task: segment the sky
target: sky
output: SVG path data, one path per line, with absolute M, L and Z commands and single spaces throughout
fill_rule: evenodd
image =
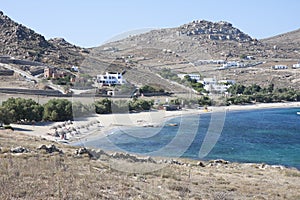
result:
M 176 27 L 190 22 L 194 20 L 202 19 L 215 22 L 222 21 L 227 21 L 231 23 L 242 31 L 254 38 L 260 39 L 295 30 L 300 28 L 299 12 L 300 4 L 300 0 L 253 0 L 249 1 L 235 0 L 145 0 L 54 0 L 48 1 L 26 0 L 0 0 L 0 9 L 6 15 L 15 21 L 24 25 L 43 35 L 47 39 L 58 37 L 62 37 L 73 44 L 83 47 L 92 47 L 99 46 L 114 37 L 126 32 L 151 28 L 167 28 Z

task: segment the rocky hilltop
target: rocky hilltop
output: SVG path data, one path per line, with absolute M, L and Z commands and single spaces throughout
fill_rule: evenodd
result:
M 197 40 L 198 39 L 203 39 L 218 40 L 222 41 L 227 40 L 231 40 L 239 42 L 244 42 L 255 41 L 250 36 L 242 32 L 238 29 L 232 26 L 232 24 L 228 22 L 224 21 L 218 22 L 216 23 L 204 20 L 197 20 L 187 24 L 183 25 L 178 28 L 179 34 L 184 34 L 188 36 L 198 36 Z
M 71 65 L 79 65 L 84 58 L 84 55 L 88 52 L 85 49 L 78 47 L 67 42 L 63 39 L 51 39 L 47 41 L 43 36 L 24 26 L 15 22 L 5 15 L 0 10 L 0 54 L 5 55 L 13 56 L 17 58 L 24 59 L 46 63 L 60 66 Z
M 155 30 L 142 34 L 137 35 L 104 45 L 98 48 L 97 50 L 106 50 L 113 49 L 116 54 L 118 50 L 123 52 L 132 50 L 135 48 L 143 49 L 147 48 L 158 49 L 161 53 L 161 50 L 165 49 L 174 54 L 179 55 L 192 62 L 203 59 L 230 59 L 239 58 L 243 55 L 249 55 L 265 59 L 287 59 L 298 59 L 299 55 L 295 52 L 300 46 L 292 43 L 295 37 L 291 40 L 289 49 L 293 51 L 284 52 L 285 40 L 278 40 L 281 36 L 273 38 L 275 40 L 256 40 L 232 25 L 231 23 L 223 21 L 219 22 L 213 22 L 202 20 L 196 20 L 178 27 L 165 29 Z M 274 43 L 277 44 L 277 48 L 274 48 Z M 300 35 L 295 36 L 300 40 Z M 155 55 L 157 58 L 159 55 Z
M 278 71 L 270 70 L 273 65 L 282 64 L 291 66 L 299 60 L 299 44 L 291 42 L 298 38 L 300 41 L 300 36 L 295 34 L 288 44 L 285 39 L 282 40 L 280 36 L 267 40 L 258 40 L 241 31 L 228 22 L 211 22 L 203 20 L 196 20 L 178 27 L 155 30 L 153 30 L 143 34 L 133 35 L 124 39 L 108 43 L 99 47 L 93 48 L 89 57 L 99 63 L 93 67 L 93 64 L 89 63 L 90 68 L 84 68 L 88 71 L 97 69 L 104 71 L 110 67 L 109 63 L 118 63 L 114 66 L 122 66 L 122 71 L 127 70 L 126 79 L 130 80 L 135 84 L 140 85 L 145 83 L 145 79 L 149 74 L 151 78 L 146 80 L 154 84 L 158 84 L 167 89 L 172 87 L 170 83 L 166 84 L 161 77 L 157 76 L 161 70 L 166 68 L 170 69 L 176 73 L 199 73 L 206 77 L 212 77 L 217 76 L 222 79 L 232 79 L 243 84 L 251 84 L 256 83 L 265 86 L 271 82 L 280 87 L 284 87 L 288 85 L 292 87 L 298 88 L 299 79 L 297 70 L 288 70 Z M 246 65 L 250 62 L 242 59 L 246 55 L 255 59 L 254 64 L 256 68 L 241 68 L 232 70 L 230 69 L 221 71 L 215 70 L 221 65 L 213 64 L 202 64 L 209 60 L 236 61 L 243 61 Z M 100 60 L 107 63 L 104 65 L 99 64 Z

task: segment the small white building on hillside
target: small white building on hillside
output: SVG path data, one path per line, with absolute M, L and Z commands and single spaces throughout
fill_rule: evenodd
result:
M 296 69 L 300 68 L 300 63 L 296 63 L 298 64 L 293 64 L 292 68 Z
M 220 93 L 225 93 L 230 86 L 236 83 L 235 82 L 234 80 L 219 80 L 218 82 L 216 78 L 204 78 L 203 81 L 199 81 L 204 85 L 204 88 L 206 91 Z
M 205 85 L 204 88 L 206 91 L 220 93 L 225 93 L 230 86 L 231 88 L 231 85 L 214 84 L 213 84 L 209 85 Z
M 220 67 L 218 68 L 221 69 L 225 69 L 237 67 L 245 67 L 244 63 L 236 62 L 237 61 L 232 61 L 230 62 L 225 63 Z
M 204 78 L 202 82 L 200 82 L 204 85 L 212 85 L 217 84 L 217 80 L 214 78 Z
M 199 74 L 180 74 L 176 75 L 181 79 L 184 79 L 186 77 L 184 76 L 188 76 L 193 80 L 197 80 L 195 81 L 199 82 L 201 77 Z
M 97 75 L 97 80 L 96 78 L 97 83 L 104 85 L 119 85 L 124 84 L 126 83 L 121 73 L 106 72 L 104 75 Z
M 289 68 L 285 65 L 276 65 L 271 67 L 273 68 L 271 69 L 278 70 L 287 69 Z

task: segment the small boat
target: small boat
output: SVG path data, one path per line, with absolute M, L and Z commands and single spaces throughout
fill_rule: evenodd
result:
M 296 113 L 298 114 L 296 115 L 300 115 L 300 111 Z
M 178 126 L 178 124 L 176 123 L 172 123 L 168 124 L 168 126 Z

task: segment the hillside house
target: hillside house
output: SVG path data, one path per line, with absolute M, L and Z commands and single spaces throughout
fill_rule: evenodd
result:
M 72 72 L 79 72 L 79 68 L 76 66 L 72 66 L 71 69 Z
M 204 88 L 206 91 L 220 93 L 225 93 L 230 86 L 231 88 L 231 85 L 215 84 L 211 85 L 205 85 Z
M 221 68 L 224 69 L 225 69 L 233 67 L 244 67 L 244 65 L 245 64 L 241 63 L 235 61 L 231 61 L 233 62 L 228 62 L 223 64 Z
M 195 82 L 199 82 L 201 77 L 200 76 L 199 74 L 180 74 L 176 75 L 181 79 L 184 79 L 186 77 L 184 76 L 189 76 L 190 78 L 191 79 L 197 81 Z
M 206 91 L 220 93 L 225 93 L 230 86 L 236 83 L 235 82 L 234 80 L 223 80 L 217 81 L 216 78 L 204 78 L 203 81 L 199 81 L 204 85 L 204 88 Z
M 52 78 L 54 71 L 57 71 L 53 68 L 47 67 L 44 69 L 44 78 Z
M 220 84 L 227 85 L 231 85 L 235 84 L 235 81 L 233 80 L 219 80 L 218 83 Z
M 107 72 L 103 75 L 97 75 L 97 77 L 96 82 L 102 85 L 120 85 L 125 84 L 125 80 L 123 78 L 122 74 L 120 73 Z
M 214 64 L 221 65 L 219 64 L 223 64 L 226 62 L 223 60 L 199 60 L 194 63 L 196 65 L 201 65 Z
M 247 55 L 245 58 L 247 60 L 255 60 L 254 56 Z
M 66 76 L 70 73 L 68 73 L 64 71 L 60 71 L 55 68 L 51 67 L 46 67 L 44 70 L 44 78 L 50 78 L 54 79 L 67 77 Z
M 280 70 L 287 69 L 289 68 L 285 65 L 277 65 L 270 67 L 275 70 Z
M 292 68 L 295 69 L 299 69 L 300 67 L 300 63 L 296 63 L 298 64 L 293 64 Z
M 204 85 L 212 85 L 217 84 L 217 80 L 214 78 L 204 78 L 203 81 L 200 82 Z

